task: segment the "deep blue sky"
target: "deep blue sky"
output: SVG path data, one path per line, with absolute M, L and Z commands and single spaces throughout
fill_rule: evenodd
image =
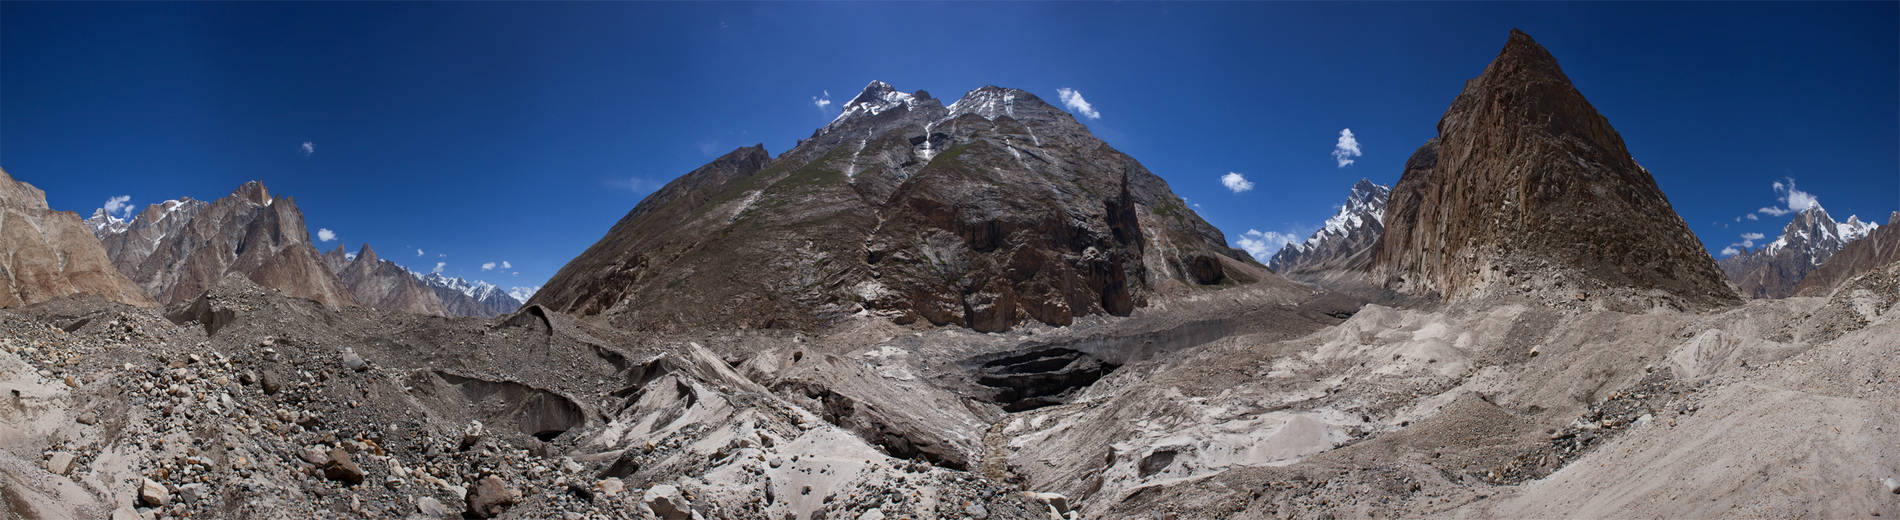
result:
M 1027 89 L 1056 104 L 1058 87 L 1078 90 L 1102 116 L 1083 120 L 1098 135 L 1163 176 L 1233 241 L 1249 229 L 1306 235 L 1319 226 L 1360 176 L 1390 185 L 1463 85 L 1495 56 L 1511 27 L 1523 28 L 1554 53 L 1583 94 L 1608 118 L 1713 253 L 1750 231 L 1774 236 L 1788 217 L 1734 218 L 1778 202 L 1770 183 L 1788 177 L 1837 215 L 1884 216 L 1900 206 L 1900 15 L 1895 4 L 1025 4 L 289 4 L 28 4 L 0 3 L 0 167 L 46 190 L 52 206 L 88 215 L 112 196 L 129 195 L 137 206 L 182 196 L 213 200 L 251 178 L 298 199 L 311 229 L 330 228 L 352 250 L 366 240 L 385 256 L 425 272 L 443 260 L 447 271 L 508 287 L 537 285 L 595 240 L 650 190 L 732 148 L 762 142 L 776 155 L 833 118 L 843 103 L 873 78 L 949 100 L 985 83 Z M 1364 154 L 1339 168 L 1330 154 L 1342 128 L 1352 128 Z M 1233 194 L 1219 180 L 1240 171 L 1256 188 Z M 513 270 L 482 272 L 480 263 L 505 260 Z M 811 101 L 828 90 L 833 103 L 822 110 Z

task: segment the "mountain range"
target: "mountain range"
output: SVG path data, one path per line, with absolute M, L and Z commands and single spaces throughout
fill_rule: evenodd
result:
M 115 267 L 165 306 L 190 301 L 228 274 L 239 273 L 259 285 L 335 307 L 366 306 L 377 309 L 430 315 L 492 317 L 514 311 L 521 303 L 489 284 L 415 274 L 392 262 L 379 259 L 366 245 L 353 260 L 339 247 L 327 254 L 318 255 L 293 198 L 275 196 L 260 182 L 252 180 L 225 197 L 209 202 L 185 198 L 149 205 L 130 220 L 120 219 L 102 209 L 85 221 Z
M 1794 295 L 1797 287 L 1804 279 L 1850 243 L 1865 237 L 1880 226 L 1874 223 L 1863 223 L 1855 216 L 1850 216 L 1847 221 L 1837 222 L 1817 203 L 1796 213 L 1775 240 L 1756 249 L 1740 251 L 1717 262 L 1744 296 L 1755 298 L 1782 298 Z

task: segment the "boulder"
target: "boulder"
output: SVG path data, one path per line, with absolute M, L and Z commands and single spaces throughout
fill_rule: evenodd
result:
M 366 476 L 362 468 L 355 463 L 348 454 L 340 449 L 333 449 L 328 452 L 327 460 L 323 467 L 326 478 L 354 485 L 362 483 Z
M 468 489 L 466 496 L 467 508 L 467 514 L 479 518 L 487 518 L 498 516 L 519 499 L 519 492 L 507 486 L 499 477 L 491 475 L 480 480 Z

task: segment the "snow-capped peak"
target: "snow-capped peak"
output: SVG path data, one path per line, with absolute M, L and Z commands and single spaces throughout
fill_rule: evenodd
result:
M 92 216 L 85 221 L 96 235 L 116 234 L 125 231 L 129 226 L 131 222 L 111 215 L 105 208 L 98 208 Z
M 910 93 L 899 91 L 887 83 L 880 81 L 872 81 L 857 95 L 843 105 L 841 114 L 825 127 L 828 130 L 842 122 L 861 115 L 874 116 L 900 106 L 914 108 L 918 101 L 917 97 Z
M 1002 115 L 1015 116 L 1014 112 L 1017 90 L 991 86 L 986 86 L 971 91 L 957 101 L 948 106 L 945 121 L 966 113 L 973 113 L 992 120 Z
M 445 288 L 459 292 L 477 300 L 482 300 L 497 290 L 495 285 L 482 281 L 471 282 L 461 277 L 448 277 L 436 272 L 424 274 L 418 274 L 411 272 L 421 281 L 428 285 Z
M 1851 242 L 1867 236 L 1870 232 L 1880 227 L 1878 223 L 1865 222 L 1861 222 L 1856 215 L 1850 215 L 1849 219 L 1843 222 L 1837 224 L 1837 233 L 1843 242 Z
M 1313 247 L 1330 237 L 1343 237 L 1355 230 L 1364 226 L 1367 219 L 1382 224 L 1385 207 L 1390 193 L 1390 188 L 1375 184 L 1366 179 L 1361 179 L 1350 191 L 1347 202 L 1341 206 L 1333 217 L 1329 218 L 1321 229 L 1305 241 L 1305 247 Z

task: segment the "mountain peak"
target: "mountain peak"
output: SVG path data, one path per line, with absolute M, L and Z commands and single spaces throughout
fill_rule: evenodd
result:
M 1560 77 L 1564 77 L 1555 57 L 1525 32 L 1515 28 L 1510 31 L 1506 44 L 1493 64 L 1494 67 L 1502 63 L 1510 68 L 1499 71 L 1532 71 L 1540 73 L 1551 73 Z M 1568 82 L 1567 76 L 1564 81 Z
M 364 243 L 359 250 L 356 257 L 358 261 L 368 261 L 368 265 L 372 265 L 379 261 L 379 258 L 368 243 Z M 341 244 L 337 248 L 342 249 Z
M 1384 216 L 1391 188 L 1373 183 L 1368 179 L 1363 178 L 1351 187 L 1346 202 L 1322 227 L 1301 243 L 1290 243 L 1269 260 L 1268 266 L 1283 274 L 1337 270 L 1358 270 L 1366 268 L 1372 260 L 1373 249 L 1384 230 Z
M 863 105 L 884 105 L 903 102 L 914 98 L 911 94 L 899 91 L 886 82 L 875 80 L 867 85 L 861 92 L 843 105 L 844 112 L 850 113 L 853 107 Z
M 1374 272 L 1389 288 L 1416 294 L 1435 294 L 1451 300 L 1519 294 L 1609 308 L 1647 308 L 1657 301 L 1656 294 L 1684 309 L 1737 302 L 1719 268 L 1673 209 L 1650 173 L 1635 163 L 1620 135 L 1571 83 L 1552 54 L 1522 31 L 1514 30 L 1498 55 L 1477 77 L 1467 81 L 1438 124 L 1438 140 L 1415 153 L 1419 168 L 1410 161 L 1393 191 Z
M 245 183 L 232 192 L 231 196 L 235 197 L 262 205 L 270 205 L 272 198 L 268 190 L 260 180 L 253 180 Z

